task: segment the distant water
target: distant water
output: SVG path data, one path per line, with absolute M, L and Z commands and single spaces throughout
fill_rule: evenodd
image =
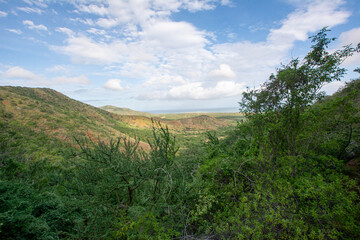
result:
M 162 110 L 145 110 L 143 111 L 155 114 L 163 114 L 182 113 L 235 113 L 239 112 L 239 109 L 237 108 L 205 108 L 203 109 L 180 109 Z

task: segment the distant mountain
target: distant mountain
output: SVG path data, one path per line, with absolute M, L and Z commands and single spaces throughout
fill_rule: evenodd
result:
M 214 130 L 220 127 L 229 126 L 228 122 L 216 118 L 210 115 L 218 116 L 217 115 L 221 117 L 222 115 L 218 113 L 189 113 L 167 114 L 154 114 L 143 112 L 137 111 L 127 108 L 121 108 L 109 105 L 101 107 L 101 109 L 120 115 L 121 121 L 125 122 L 130 125 L 141 128 L 152 128 L 152 120 L 158 121 L 166 125 L 171 129 L 176 130 Z M 231 116 L 233 114 L 226 114 Z
M 164 123 L 176 129 L 209 130 L 213 130 L 222 127 L 230 125 L 234 125 L 239 120 L 243 119 L 244 115 L 240 113 L 204 113 L 198 112 L 182 113 L 178 113 L 154 114 L 145 112 L 137 111 L 127 108 L 121 108 L 109 105 L 106 106 L 100 107 L 102 109 L 122 116 L 121 119 L 126 122 L 132 125 L 140 127 L 147 127 L 152 124 L 150 119 L 142 118 L 140 117 L 144 117 L 151 118 Z
M 182 118 L 175 120 L 167 120 L 157 117 L 153 117 L 151 118 L 143 116 L 127 115 L 119 115 L 119 120 L 123 122 L 128 124 L 133 127 L 151 129 L 154 121 L 159 122 L 164 125 L 168 126 L 170 130 L 184 131 L 203 130 L 215 130 L 221 127 L 230 126 L 226 121 L 216 119 L 216 118 L 205 115 L 198 116 L 189 118 Z
M 109 105 L 105 105 L 107 106 L 103 106 L 99 108 L 119 115 L 129 115 L 140 116 L 144 116 L 151 117 L 152 115 L 152 114 L 145 112 L 137 111 L 127 108 L 121 108 Z
M 177 120 L 171 120 L 167 122 L 167 124 L 176 128 L 188 130 L 215 130 L 220 127 L 224 127 L 229 125 L 227 123 L 223 121 L 207 115 L 201 115 L 195 117 L 179 119 Z

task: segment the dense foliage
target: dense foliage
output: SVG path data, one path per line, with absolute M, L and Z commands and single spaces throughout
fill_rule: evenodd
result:
M 202 145 L 195 141 L 182 150 L 167 127 L 155 122 L 151 137 L 148 141 L 149 150 L 141 149 L 139 139 L 121 137 L 107 139 L 76 135 L 73 141 L 68 142 L 20 124 L 0 105 L 0 239 L 360 239 L 360 227 L 359 182 L 345 173 L 344 164 L 359 158 L 360 130 L 360 79 L 350 82 L 339 92 L 330 97 L 324 97 L 320 90 L 324 84 L 340 79 L 346 70 L 339 66 L 346 57 L 360 49 L 349 46 L 332 54 L 325 51 L 333 39 L 326 38 L 328 30 L 324 29 L 312 38 L 315 46 L 303 60 L 296 59 L 278 69 L 260 89 L 246 92 L 241 105 L 241 110 L 246 113 L 246 120 L 242 122 L 224 138 L 217 137 L 216 132 L 208 132 Z M 107 115 L 101 111 L 96 116 L 105 119 Z M 36 94 L 27 93 L 28 98 L 39 98 Z

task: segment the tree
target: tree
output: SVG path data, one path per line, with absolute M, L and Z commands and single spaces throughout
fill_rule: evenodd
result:
M 312 49 L 301 62 L 299 59 L 292 59 L 288 65 L 282 65 L 277 71 L 276 75 L 272 74 L 267 82 L 264 83 L 260 89 L 250 90 L 243 93 L 243 98 L 240 104 L 240 111 L 246 113 L 247 118 L 253 121 L 254 131 L 263 154 L 271 153 L 271 156 L 276 156 L 280 154 L 289 154 L 295 156 L 300 153 L 298 145 L 299 135 L 305 126 L 302 113 L 312 104 L 324 96 L 320 89 L 327 83 L 341 80 L 346 70 L 339 65 L 348 57 L 359 51 L 360 43 L 355 47 L 349 45 L 333 53 L 327 51 L 329 44 L 336 38 L 327 38 L 328 28 L 323 28 L 320 32 L 311 37 L 313 44 Z

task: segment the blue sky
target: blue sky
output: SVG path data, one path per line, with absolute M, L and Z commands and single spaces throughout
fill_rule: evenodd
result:
M 309 51 L 310 43 L 307 38 L 328 25 L 331 29 L 330 35 L 339 38 L 331 46 L 332 50 L 351 43 L 355 44 L 360 42 L 360 1 L 356 0 L 155 0 L 23 0 L 0 0 L 0 85 L 36 87 L 49 87 L 61 92 L 70 97 L 95 106 L 111 105 L 145 111 L 183 111 L 229 109 L 236 111 L 243 91 L 248 87 L 257 87 L 267 79 L 281 63 L 287 63 L 291 58 L 302 57 Z M 346 81 L 357 76 L 352 70 L 360 65 L 360 53 L 344 61 L 343 66 L 348 69 L 348 73 L 342 82 L 331 83 L 323 88 L 329 93 L 333 92 Z

